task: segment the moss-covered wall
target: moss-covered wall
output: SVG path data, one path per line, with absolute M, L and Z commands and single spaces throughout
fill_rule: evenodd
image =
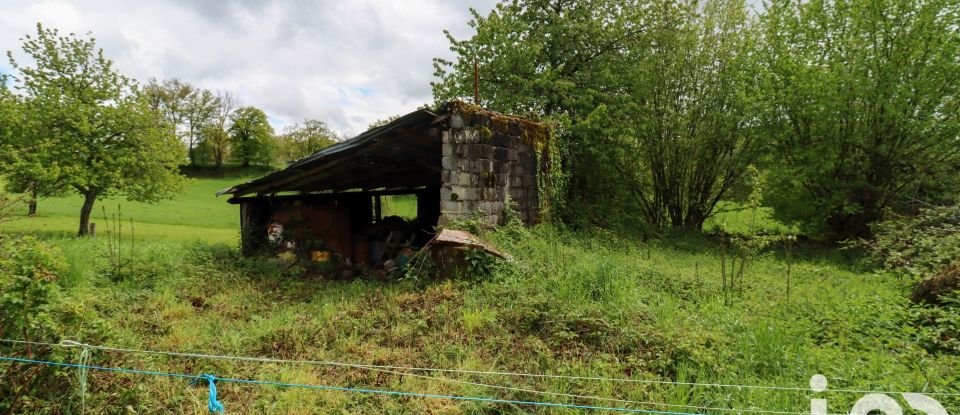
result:
M 441 225 L 453 220 L 478 217 L 490 224 L 499 225 L 505 223 L 508 204 L 525 224 L 533 224 L 539 220 L 539 201 L 537 175 L 537 156 L 538 140 L 545 140 L 548 133 L 543 125 L 515 117 L 505 116 L 462 104 L 453 108 L 449 121 L 449 129 L 442 133 L 442 182 L 440 192 Z

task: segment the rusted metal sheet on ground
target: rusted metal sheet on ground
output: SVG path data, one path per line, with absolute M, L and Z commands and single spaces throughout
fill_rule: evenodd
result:
M 492 245 L 469 232 L 461 230 L 449 229 L 443 229 L 434 236 L 434 238 L 425 246 L 425 250 L 432 245 L 437 245 L 460 246 L 482 250 L 498 257 L 506 259 L 511 256 L 502 252 L 497 249 Z

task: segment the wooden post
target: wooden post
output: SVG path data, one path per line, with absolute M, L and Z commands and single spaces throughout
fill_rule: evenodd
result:
M 88 230 L 90 238 L 91 237 L 95 237 L 96 235 L 96 224 L 91 222 L 89 225 L 89 230 Z
M 377 194 L 375 197 L 375 208 L 374 206 L 375 214 L 375 222 L 379 224 L 382 220 L 382 208 L 381 195 Z

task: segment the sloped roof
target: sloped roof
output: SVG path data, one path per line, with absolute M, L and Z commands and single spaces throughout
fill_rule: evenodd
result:
M 421 109 L 405 115 L 385 125 L 371 129 L 354 138 L 333 145 L 295 162 L 283 169 L 254 180 L 219 191 L 216 195 L 231 194 L 235 197 L 251 194 L 273 194 L 281 192 L 330 192 L 360 190 L 416 188 L 439 184 L 440 174 L 441 140 L 439 127 L 448 117 L 426 109 Z

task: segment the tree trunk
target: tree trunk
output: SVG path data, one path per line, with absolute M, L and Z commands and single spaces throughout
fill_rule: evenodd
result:
M 38 192 L 36 186 L 33 184 L 31 184 L 30 189 L 30 199 L 28 203 L 28 216 L 35 216 L 37 211 Z
M 93 209 L 94 203 L 98 195 L 98 192 L 94 190 L 87 190 L 84 194 L 84 202 L 82 206 L 78 236 L 86 236 L 89 231 L 89 227 L 90 217 Z
M 195 155 L 195 150 L 193 140 L 191 139 L 188 144 L 188 154 L 189 164 L 192 168 L 192 166 L 196 166 Z

